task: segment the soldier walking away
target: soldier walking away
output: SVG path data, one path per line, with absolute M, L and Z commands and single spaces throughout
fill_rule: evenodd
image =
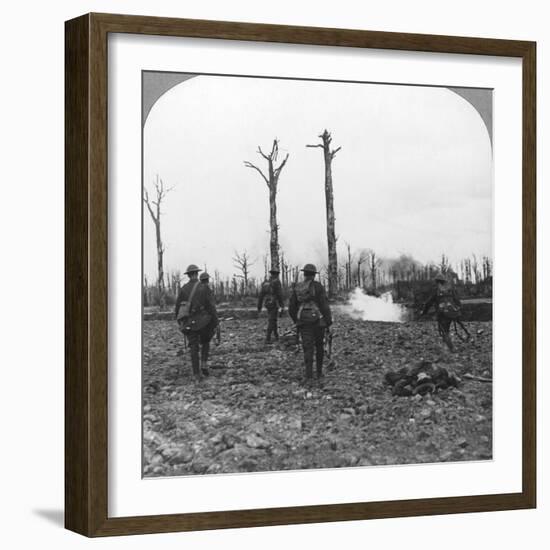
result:
M 268 319 L 265 342 L 267 344 L 271 343 L 272 334 L 277 342 L 279 338 L 278 329 L 278 315 L 283 313 L 284 309 L 284 304 L 282 292 L 282 286 L 279 277 L 279 270 L 273 267 L 270 271 L 270 279 L 263 282 L 261 288 L 258 300 L 257 309 L 259 313 L 264 305 L 266 307 Z
M 206 272 L 202 274 L 199 281 L 198 275 L 200 270 L 196 265 L 190 264 L 185 272 L 190 280 L 180 289 L 175 306 L 175 316 L 181 331 L 187 339 L 190 352 L 193 376 L 198 381 L 209 374 L 208 367 L 208 359 L 210 342 L 214 334 L 218 322 L 218 318 L 213 295 L 208 283 L 210 278 Z
M 436 312 L 436 318 L 439 333 L 451 352 L 455 350 L 450 335 L 450 327 L 453 322 L 459 321 L 461 312 L 461 303 L 453 286 L 442 273 L 438 273 L 435 278 L 436 288 L 432 295 L 426 303 L 422 311 L 421 315 L 425 315 L 433 305 Z
M 291 294 L 289 305 L 289 314 L 296 325 L 301 337 L 304 356 L 306 382 L 313 380 L 313 359 L 315 353 L 316 363 L 316 374 L 318 379 L 322 378 L 325 333 L 332 324 L 332 317 L 325 290 L 322 284 L 314 280 L 318 272 L 314 264 L 306 264 L 302 270 L 304 277 L 303 281 L 296 284 Z

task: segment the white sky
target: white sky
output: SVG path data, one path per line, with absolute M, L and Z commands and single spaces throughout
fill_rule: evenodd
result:
M 263 273 L 262 257 L 269 251 L 268 189 L 257 172 L 244 166 L 243 161 L 248 160 L 265 170 L 267 162 L 256 153 L 259 144 L 266 153 L 276 136 L 280 141 L 280 160 L 287 151 L 291 154 L 279 180 L 278 212 L 280 244 L 291 264 L 326 263 L 326 240 L 323 150 L 306 148 L 306 144 L 319 143 L 318 136 L 326 127 L 333 135 L 333 147 L 343 147 L 333 161 L 336 225 L 341 259 L 346 241 L 351 243 L 352 249 L 373 248 L 381 257 L 409 253 L 422 262 L 438 260 L 444 251 L 453 262 L 473 253 L 492 256 L 492 152 L 487 130 L 479 114 L 468 102 L 445 88 L 207 76 L 199 76 L 173 87 L 154 104 L 144 127 L 144 185 L 150 190 L 157 173 L 167 186 L 175 186 L 163 205 L 162 230 L 165 247 L 165 271 L 182 270 L 190 263 L 207 264 L 210 273 L 216 269 L 228 276 L 236 272 L 231 259 L 235 250 L 246 250 L 258 261 L 252 271 L 260 277 Z M 144 274 L 154 281 L 156 274 L 156 254 L 153 225 L 148 212 L 144 210 Z

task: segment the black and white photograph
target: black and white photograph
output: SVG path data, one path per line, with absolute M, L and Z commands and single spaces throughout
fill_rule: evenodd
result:
M 493 459 L 493 93 L 491 89 L 367 82 L 142 71 L 142 297 L 142 313 L 142 474 L 144 478 L 485 461 Z

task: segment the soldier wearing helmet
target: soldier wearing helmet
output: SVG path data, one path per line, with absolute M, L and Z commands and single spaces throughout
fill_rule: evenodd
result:
M 175 307 L 175 315 L 181 331 L 188 340 L 191 359 L 193 375 L 197 381 L 209 374 L 208 367 L 209 346 L 218 322 L 218 318 L 213 295 L 208 283 L 209 277 L 207 273 L 201 274 L 200 281 L 198 275 L 201 270 L 196 265 L 192 264 L 187 267 L 185 272 L 189 280 L 179 291 Z
M 450 335 L 450 328 L 453 321 L 459 320 L 461 311 L 461 303 L 455 290 L 451 283 L 443 273 L 439 272 L 435 277 L 436 288 L 424 307 L 420 315 L 425 315 L 433 306 L 436 312 L 436 318 L 439 333 L 450 351 L 454 351 L 454 347 Z
M 303 281 L 296 284 L 291 294 L 289 304 L 289 314 L 295 323 L 302 338 L 302 345 L 304 354 L 305 374 L 306 383 L 313 379 L 313 359 L 315 354 L 316 364 L 316 375 L 319 380 L 322 376 L 324 353 L 324 343 L 325 331 L 332 325 L 332 317 L 330 308 L 323 285 L 315 280 L 315 276 L 318 272 L 314 264 L 306 264 L 302 270 L 304 277 Z
M 265 280 L 262 284 L 258 300 L 257 309 L 259 313 L 264 305 L 268 315 L 268 321 L 265 342 L 267 344 L 271 343 L 271 335 L 277 341 L 279 337 L 278 332 L 278 312 L 283 313 L 284 305 L 281 283 L 279 279 L 279 269 L 275 267 L 270 270 L 270 280 Z

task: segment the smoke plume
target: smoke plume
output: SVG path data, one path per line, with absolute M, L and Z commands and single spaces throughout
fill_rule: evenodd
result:
M 349 296 L 348 303 L 342 306 L 342 311 L 354 319 L 368 321 L 403 322 L 407 319 L 408 313 L 405 307 L 394 303 L 391 292 L 384 293 L 381 297 L 370 296 L 364 293 L 360 288 L 356 288 Z

